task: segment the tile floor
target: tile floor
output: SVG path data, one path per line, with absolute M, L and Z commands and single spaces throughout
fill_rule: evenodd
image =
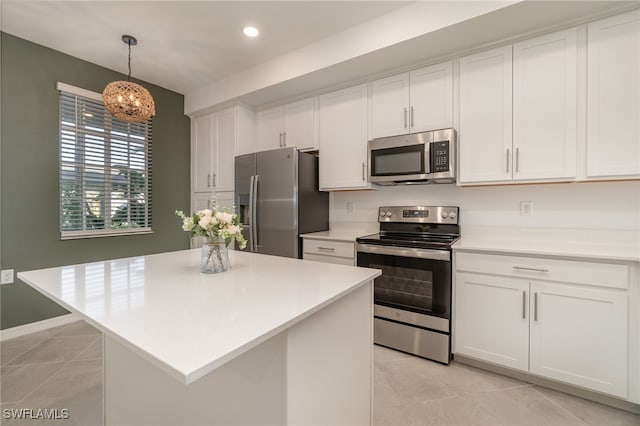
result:
M 374 372 L 374 422 L 375 426 L 452 425 L 506 425 L 510 426 L 547 425 L 569 426 L 574 425 L 640 425 L 640 416 L 492 373 L 455 363 L 445 366 L 388 349 L 376 346 L 374 352 L 375 361 Z M 2 411 L 0 422 L 3 426 L 34 425 L 92 426 L 102 424 L 102 342 L 100 332 L 81 321 L 6 341 L 0 344 L 0 399 Z M 4 410 L 13 408 L 65 408 L 69 410 L 69 418 L 65 420 L 8 420 L 3 418 Z

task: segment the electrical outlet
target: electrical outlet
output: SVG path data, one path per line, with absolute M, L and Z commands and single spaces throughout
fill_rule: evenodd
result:
M 533 208 L 532 201 L 520 201 L 520 215 L 523 216 L 532 216 L 533 210 Z
M 14 282 L 14 271 L 13 269 L 10 269 L 6 270 L 2 270 L 0 276 L 0 284 L 10 284 Z
M 347 202 L 346 206 L 348 215 L 352 215 L 354 212 L 354 203 L 352 202 Z

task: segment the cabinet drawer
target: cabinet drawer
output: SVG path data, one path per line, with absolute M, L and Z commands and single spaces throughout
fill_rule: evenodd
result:
M 348 242 L 324 240 L 314 240 L 305 238 L 303 245 L 303 253 L 318 254 L 327 256 L 344 257 L 352 259 L 354 258 L 354 242 Z
M 456 270 L 509 276 L 534 280 L 543 280 L 590 285 L 613 288 L 627 289 L 629 282 L 629 269 L 627 265 L 553 259 L 460 252 L 456 256 Z
M 354 259 L 352 258 L 331 256 L 309 253 L 303 253 L 303 259 L 306 260 L 316 261 L 320 262 L 338 264 L 350 266 L 354 266 Z

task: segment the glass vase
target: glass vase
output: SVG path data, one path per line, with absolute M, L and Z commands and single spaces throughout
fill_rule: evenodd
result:
M 227 247 L 224 238 L 217 238 L 213 239 L 204 239 L 201 251 L 201 259 L 200 272 L 208 274 L 226 272 L 230 267 Z

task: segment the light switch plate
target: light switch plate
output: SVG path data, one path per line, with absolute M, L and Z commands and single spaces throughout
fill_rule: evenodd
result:
M 532 210 L 533 208 L 532 201 L 520 201 L 520 215 L 523 216 L 532 216 Z
M 0 274 L 0 284 L 10 284 L 14 282 L 14 271 L 13 269 L 10 269 L 6 270 L 2 270 Z

